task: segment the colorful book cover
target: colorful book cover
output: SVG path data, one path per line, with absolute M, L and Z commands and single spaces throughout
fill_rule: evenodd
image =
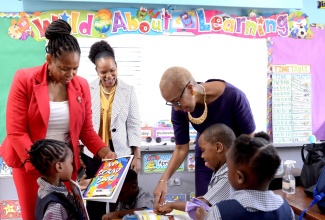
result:
M 71 180 L 70 180 L 72 192 L 74 196 L 75 203 L 78 211 L 79 217 L 80 220 L 89 220 L 89 218 L 87 210 L 85 206 L 84 200 L 83 199 L 81 190 L 79 186 L 75 181 Z
M 103 161 L 95 176 L 90 183 L 84 192 L 83 196 L 85 200 L 92 200 L 110 202 L 116 202 L 125 179 L 127 173 L 133 158 L 133 154 L 129 156 L 121 157 L 114 160 L 103 160 Z

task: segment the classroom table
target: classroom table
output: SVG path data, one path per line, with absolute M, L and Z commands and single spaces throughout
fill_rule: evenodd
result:
M 300 215 L 303 210 L 309 206 L 312 200 L 312 197 L 307 196 L 304 192 L 303 190 L 304 188 L 300 186 L 295 188 L 296 190 L 295 194 L 287 194 L 282 191 L 282 189 L 278 190 L 274 190 L 274 193 L 279 195 L 283 197 L 289 203 L 293 210 L 295 214 Z M 323 213 L 319 210 L 317 205 L 315 205 L 307 211 L 304 216 L 305 219 L 310 220 L 324 220 L 325 218 L 325 213 Z

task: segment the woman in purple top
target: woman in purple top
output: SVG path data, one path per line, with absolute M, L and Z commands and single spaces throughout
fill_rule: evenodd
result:
M 245 95 L 242 91 L 230 84 L 222 80 L 209 80 L 204 83 L 197 83 L 188 70 L 181 67 L 171 67 L 164 72 L 160 82 L 160 88 L 162 96 L 166 101 L 166 105 L 173 106 L 172 111 L 172 121 L 174 130 L 176 146 L 171 159 L 167 168 L 159 181 L 154 193 L 154 207 L 164 202 L 167 189 L 167 182 L 187 156 L 189 149 L 189 121 L 197 132 L 197 141 L 204 129 L 215 123 L 222 123 L 232 128 L 236 136 L 243 134 L 247 134 L 252 135 L 256 128 L 250 105 Z M 201 157 L 201 151 L 196 140 L 195 153 L 195 178 L 196 196 L 203 196 L 207 191 L 209 182 L 212 175 L 212 170 L 206 167 L 204 161 Z

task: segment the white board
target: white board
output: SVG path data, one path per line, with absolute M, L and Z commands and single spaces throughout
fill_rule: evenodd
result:
M 165 105 L 165 101 L 161 96 L 159 88 L 159 83 L 162 73 L 168 68 L 172 66 L 181 66 L 187 68 L 192 74 L 196 81 L 205 81 L 209 79 L 222 79 L 232 84 L 242 90 L 246 95 L 250 102 L 254 117 L 257 127 L 256 131 L 266 131 L 267 101 L 267 48 L 266 39 L 249 39 L 223 35 L 176 36 L 119 35 L 104 39 L 115 49 L 116 59 L 118 67 L 118 76 L 127 83 L 135 86 L 138 98 L 141 118 L 143 124 L 153 125 L 160 120 L 170 120 L 171 108 Z M 82 56 L 79 69 L 78 74 L 86 78 L 90 81 L 97 77 L 95 67 L 88 58 L 89 49 L 92 44 L 100 40 L 91 38 L 77 38 L 82 48 Z

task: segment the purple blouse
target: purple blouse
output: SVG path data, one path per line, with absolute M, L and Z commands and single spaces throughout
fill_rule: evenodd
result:
M 225 124 L 231 128 L 234 132 L 237 137 L 242 134 L 249 134 L 255 131 L 256 127 L 250 106 L 245 94 L 240 90 L 234 86 L 222 80 L 216 79 L 211 79 L 206 82 L 217 81 L 222 81 L 226 83 L 226 86 L 223 94 L 218 98 L 212 102 L 207 105 L 208 111 L 207 119 L 200 125 L 192 124 L 193 128 L 198 132 L 197 139 L 198 140 L 200 134 L 208 127 L 216 123 L 221 123 Z M 189 121 L 187 112 L 177 111 L 172 108 L 172 120 L 174 131 L 175 137 L 175 141 L 177 145 L 187 144 L 189 141 Z M 204 110 L 204 105 L 197 105 L 191 115 L 196 118 L 201 116 Z M 196 141 L 196 145 L 199 143 Z

